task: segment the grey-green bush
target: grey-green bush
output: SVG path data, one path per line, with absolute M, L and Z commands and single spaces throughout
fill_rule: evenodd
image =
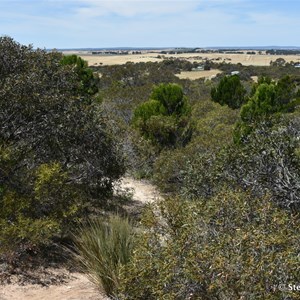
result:
M 148 210 L 143 217 L 143 223 L 146 229 L 140 236 L 132 258 L 122 274 L 119 292 L 119 299 L 134 300 L 158 300 L 217 299 L 221 300 L 236 299 L 299 299 L 297 291 L 282 291 L 278 288 L 279 284 L 297 283 L 300 275 L 299 264 L 299 216 L 290 214 L 276 207 L 267 196 L 256 198 L 247 192 L 233 191 L 227 188 L 222 191 L 212 198 L 195 201 L 184 201 L 177 199 L 169 199 L 164 201 L 159 205 L 159 209 Z

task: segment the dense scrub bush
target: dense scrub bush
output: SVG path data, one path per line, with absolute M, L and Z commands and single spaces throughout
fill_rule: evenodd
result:
M 186 148 L 178 148 L 180 149 L 166 150 L 162 151 L 155 161 L 153 171 L 153 178 L 156 185 L 162 192 L 169 193 L 173 193 L 178 194 L 182 186 L 182 170 L 184 170 L 189 162 L 188 159 L 190 154 Z
M 233 142 L 232 135 L 235 124 L 238 119 L 239 114 L 238 110 L 233 110 L 226 106 L 222 106 L 216 103 L 209 101 L 202 101 L 193 106 L 192 117 L 195 123 L 195 128 L 193 134 L 193 138 L 191 142 L 195 144 L 191 147 L 198 148 L 199 151 L 214 151 L 228 144 Z
M 139 133 L 134 130 L 128 130 L 129 134 L 125 140 L 124 139 L 125 143 L 126 149 L 124 149 L 128 170 L 131 172 L 134 177 L 139 178 L 152 178 L 153 174 L 153 165 L 156 159 L 159 155 L 159 149 L 153 145 L 150 141 L 142 137 Z
M 262 123 L 255 131 L 250 134 L 247 142 L 241 145 L 232 144 L 220 149 L 214 153 L 196 153 L 192 156 L 190 156 L 184 168 L 179 171 L 181 175 L 181 193 L 188 198 L 195 198 L 212 194 L 225 184 L 246 188 L 250 188 L 257 195 L 263 195 L 266 191 L 270 193 L 272 199 L 280 206 L 290 209 L 299 209 L 299 201 L 298 197 L 299 191 L 299 157 L 298 153 L 299 145 L 298 137 L 299 133 L 299 123 L 296 118 L 294 121 L 282 121 L 272 128 L 267 124 Z
M 162 152 L 155 162 L 154 167 L 154 178 L 155 182 L 162 191 L 167 192 L 172 192 L 182 194 L 186 197 L 199 197 L 199 195 L 207 195 L 211 193 L 207 190 L 215 182 L 216 178 L 211 174 L 213 165 L 216 163 L 214 158 L 220 149 L 233 142 L 232 135 L 235 123 L 238 116 L 238 111 L 209 101 L 201 101 L 193 106 L 191 117 L 194 125 L 193 135 L 191 140 L 187 146 L 177 149 Z M 196 185 L 201 189 L 201 193 L 196 192 Z M 201 167 L 200 162 L 206 163 Z M 209 168 L 210 162 L 212 164 Z M 200 177 L 202 178 L 200 183 Z
M 300 200 L 299 196 L 300 190 L 300 162 L 298 153 L 299 151 L 299 139 L 300 129 L 298 116 L 294 120 L 284 121 L 270 128 L 268 124 L 261 123 L 252 134 L 250 134 L 247 142 L 239 146 L 231 146 L 224 152 L 221 159 L 224 163 L 224 178 L 235 182 L 244 187 L 249 187 L 258 194 L 263 194 L 266 190 L 271 194 L 271 198 L 280 206 L 286 208 L 294 210 L 300 210 Z
M 67 227 L 91 205 L 95 206 L 103 204 L 105 197 L 111 194 L 114 181 L 118 179 L 124 172 L 123 160 L 113 139 L 108 132 L 102 113 L 90 97 L 90 93 L 84 93 L 82 89 L 82 79 L 74 69 L 61 63 L 62 55 L 56 52 L 48 53 L 43 50 L 34 50 L 30 47 L 20 45 L 11 38 L 0 38 L 0 204 L 0 246 L 2 251 L 4 247 L 19 248 L 17 247 L 29 248 L 49 240 L 53 235 L 64 234 Z
M 249 76 L 256 76 L 260 77 L 263 76 L 267 76 L 276 80 L 277 80 L 288 74 L 294 77 L 298 77 L 300 74 L 299 69 L 294 67 L 294 65 L 287 63 L 284 67 L 280 66 L 253 66 L 255 65 L 246 66 L 239 64 L 225 63 L 212 63 L 214 64 L 213 68 L 222 70 L 227 73 L 234 71 L 240 71 L 240 76 L 242 80 L 249 80 Z
M 283 119 L 278 123 L 272 127 L 268 124 L 261 123 L 249 136 L 247 142 L 238 145 L 232 144 L 225 147 L 214 153 L 197 153 L 189 158 L 184 168 L 179 171 L 181 175 L 181 186 L 180 193 L 186 198 L 195 198 L 213 195 L 225 184 L 235 187 L 239 187 L 245 189 L 251 189 L 255 195 L 261 196 L 268 192 L 272 200 L 280 207 L 291 210 L 299 210 L 299 184 L 300 180 L 299 175 L 300 168 L 299 151 L 299 119 L 297 115 L 293 120 L 290 115 L 287 121 Z
M 217 154 L 208 152 L 204 153 L 198 153 L 190 157 L 187 161 L 186 166 L 181 172 L 181 187 L 179 193 L 179 195 L 186 199 L 196 199 L 200 197 L 210 197 L 216 193 L 223 186 L 224 182 L 223 171 L 222 173 L 223 162 L 218 159 L 219 157 Z
M 287 213 L 274 206 L 268 197 L 256 198 L 245 192 L 227 190 L 219 193 L 215 197 L 194 202 L 172 199 L 166 200 L 159 204 L 160 215 L 150 210 L 145 215 L 143 221 L 147 229 L 141 235 L 131 261 L 124 271 L 120 288 L 119 299 L 242 299 L 283 299 L 295 296 L 297 292 L 284 292 L 277 288 L 280 283 L 297 282 L 299 276 L 298 259 L 299 247 L 299 217 Z

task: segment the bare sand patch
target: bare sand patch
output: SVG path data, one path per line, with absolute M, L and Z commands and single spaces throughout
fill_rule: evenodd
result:
M 161 196 L 159 192 L 155 186 L 148 181 L 146 180 L 137 180 L 130 177 L 125 177 L 121 182 L 121 187 L 122 189 L 126 189 L 132 192 L 132 200 L 140 202 L 144 204 L 147 203 L 152 203 L 161 199 Z
M 256 84 L 258 81 L 258 76 L 251 76 L 251 78 Z
M 0 300 L 76 300 L 109 300 L 109 298 L 102 296 L 100 292 L 93 283 L 89 281 L 86 275 L 79 273 L 69 273 L 69 279 L 65 283 L 57 285 L 42 286 L 37 284 L 31 284 L 21 285 L 16 283 L 10 284 L 0 285 Z M 59 269 L 55 272 L 67 273 L 67 271 L 63 269 L 59 270 Z

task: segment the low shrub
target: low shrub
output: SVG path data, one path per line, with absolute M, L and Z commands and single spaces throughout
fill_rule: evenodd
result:
M 180 299 L 297 299 L 296 292 L 281 291 L 277 285 L 298 282 L 300 273 L 299 268 L 299 216 L 290 214 L 276 207 L 270 200 L 268 196 L 255 198 L 249 193 L 225 189 L 210 200 L 186 201 L 175 199 L 169 199 L 160 203 L 159 207 L 153 210 L 149 209 L 145 214 L 143 220 L 146 230 L 140 235 L 137 247 L 130 262 L 122 273 L 119 291 L 119 299 L 133 300 Z

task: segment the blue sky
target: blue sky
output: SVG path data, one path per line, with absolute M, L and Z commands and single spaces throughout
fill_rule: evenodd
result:
M 272 45 L 285 46 L 300 46 L 300 0 L 187 0 L 183 1 L 163 0 L 154 0 L 150 1 L 142 0 L 111 0 L 107 1 L 101 0 L 0 0 L 0 35 L 9 35 L 22 44 L 32 44 L 36 47 L 45 48 L 128 47 L 196 47 L 219 46 L 268 46 Z

